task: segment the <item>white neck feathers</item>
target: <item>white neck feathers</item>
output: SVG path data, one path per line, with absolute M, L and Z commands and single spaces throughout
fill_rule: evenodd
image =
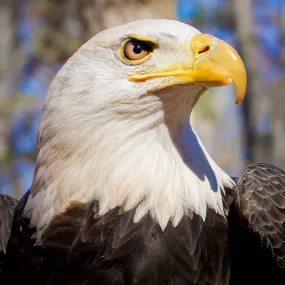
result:
M 125 211 L 137 207 L 134 222 L 139 221 L 145 214 L 150 213 L 155 221 L 164 229 L 170 220 L 176 226 L 184 215 L 190 215 L 195 212 L 205 219 L 207 207 L 211 208 L 221 215 L 225 214 L 223 209 L 222 194 L 225 186 L 231 186 L 235 184 L 228 175 L 216 165 L 189 124 L 189 117 L 194 99 L 188 93 L 186 97 L 182 95 L 175 101 L 168 102 L 167 95 L 162 99 L 158 96 L 152 95 L 140 100 L 139 104 L 127 105 L 118 105 L 100 111 L 87 120 L 77 122 L 67 131 L 61 130 L 59 124 L 53 136 L 48 136 L 40 133 L 39 152 L 31 196 L 26 207 L 26 215 L 31 218 L 31 225 L 40 229 L 48 225 L 54 216 L 64 211 L 71 201 L 88 202 L 95 199 L 100 201 L 100 215 L 117 206 L 122 206 Z M 44 123 L 44 117 L 39 130 L 51 131 L 51 124 Z M 177 118 L 174 122 L 168 122 L 167 114 L 172 111 L 171 118 Z M 67 120 L 64 125 L 72 124 Z

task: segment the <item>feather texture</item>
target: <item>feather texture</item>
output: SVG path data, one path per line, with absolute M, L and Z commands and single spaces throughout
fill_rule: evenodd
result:
M 263 163 L 257 163 L 247 167 L 237 181 L 235 202 L 232 204 L 229 216 L 229 244 L 231 255 L 231 262 L 232 280 L 233 284 L 282 284 L 285 282 L 285 172 L 274 166 Z M 279 283 L 281 279 L 283 283 Z
M 14 213 L 15 208 L 18 202 L 17 199 L 14 198 L 7 195 L 0 194 L 0 252 L 4 252 L 5 254 L 6 250 L 7 244 L 10 237 Z
M 18 211 L 13 229 L 15 235 L 9 245 L 9 255 L 6 260 L 6 268 L 9 268 L 2 277 L 1 284 L 17 284 L 26 282 L 30 284 L 71 284 L 115 284 L 119 285 L 128 284 L 197 284 L 201 285 L 216 284 L 228 284 L 229 272 L 227 241 L 227 226 L 225 218 L 208 209 L 205 221 L 195 213 L 190 217 L 185 215 L 175 228 L 170 222 L 163 231 L 149 214 L 145 216 L 137 223 L 133 222 L 135 210 L 125 211 L 117 206 L 102 216 L 98 215 L 98 202 L 94 201 L 88 205 L 75 202 L 63 213 L 54 217 L 50 225 L 45 230 L 41 238 L 41 245 L 34 246 L 35 240 L 31 239 L 35 229 L 30 229 L 27 220 L 21 217 L 21 207 Z
M 164 232 L 150 214 L 145 215 L 140 221 L 134 223 L 136 208 L 127 211 L 120 207 L 115 207 L 103 215 L 99 215 L 99 204 L 97 200 L 87 204 L 74 201 L 64 212 L 54 217 L 51 223 L 44 231 L 41 237 L 41 245 L 35 245 L 35 240 L 31 238 L 36 230 L 29 227 L 29 221 L 22 216 L 29 192 L 16 207 L 11 237 L 8 247 L 8 253 L 4 260 L 4 274 L 0 274 L 1 284 L 18 284 L 22 283 L 50 285 L 65 284 L 75 285 L 82 284 L 107 284 L 124 285 L 129 284 L 222 285 L 282 284 L 285 279 L 284 270 L 284 216 L 283 203 L 285 175 L 283 171 L 270 165 L 256 164 L 246 168 L 240 178 L 236 179 L 237 184 L 236 189 L 225 188 L 224 208 L 230 207 L 228 221 L 209 207 L 205 220 L 195 213 L 183 216 L 181 220 L 175 227 L 169 221 Z

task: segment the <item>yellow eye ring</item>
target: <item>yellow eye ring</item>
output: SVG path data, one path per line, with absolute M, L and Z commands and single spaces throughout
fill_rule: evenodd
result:
M 142 41 L 135 40 L 131 40 L 127 42 L 124 47 L 124 57 L 129 60 L 140 60 L 146 57 L 149 53 L 153 51 L 152 47 L 147 43 Z
M 130 38 L 126 41 L 125 41 L 120 50 L 121 56 L 124 61 L 131 64 L 139 64 L 145 62 L 150 56 L 153 53 L 154 49 L 154 43 L 151 41 L 147 41 L 134 38 Z

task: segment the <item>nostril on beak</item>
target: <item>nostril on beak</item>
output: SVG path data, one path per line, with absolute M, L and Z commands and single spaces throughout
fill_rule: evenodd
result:
M 209 46 L 205 46 L 205 47 L 201 49 L 198 53 L 199 54 L 201 54 L 206 52 L 211 49 L 210 48 Z

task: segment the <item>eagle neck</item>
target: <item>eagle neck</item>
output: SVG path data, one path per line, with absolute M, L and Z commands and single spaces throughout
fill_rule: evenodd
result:
M 95 200 L 99 202 L 99 215 L 104 215 L 111 209 L 120 206 L 125 212 L 137 208 L 134 217 L 134 222 L 139 222 L 148 212 L 163 230 L 169 222 L 176 226 L 185 214 L 191 216 L 194 212 L 205 219 L 208 206 L 220 214 L 224 215 L 222 194 L 225 186 L 233 186 L 233 181 L 223 170 L 219 168 L 207 152 L 199 138 L 189 123 L 189 118 L 192 108 L 189 107 L 189 95 L 177 99 L 176 104 L 167 100 L 167 95 L 162 100 L 157 97 L 145 98 L 145 105 L 140 100 L 140 112 L 136 112 L 129 106 L 116 106 L 116 115 L 111 108 L 102 110 L 92 122 L 92 126 L 88 131 L 77 128 L 77 140 L 67 134 L 63 138 L 59 132 L 49 143 L 45 142 L 41 147 L 37 163 L 34 181 L 30 198 L 27 204 L 25 213 L 31 220 L 31 224 L 39 229 L 48 225 L 54 216 L 64 211 L 73 202 L 87 203 Z M 86 126 L 91 120 L 77 123 Z M 177 120 L 169 120 L 168 116 Z M 101 119 L 108 118 L 108 122 Z M 144 112 L 149 116 L 143 116 Z

